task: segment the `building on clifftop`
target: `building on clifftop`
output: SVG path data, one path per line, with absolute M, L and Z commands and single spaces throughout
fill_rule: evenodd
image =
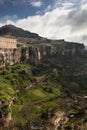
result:
M 16 46 L 17 40 L 14 38 L 4 37 L 0 37 L 0 46 L 1 50 L 3 48 L 11 49 L 12 48 L 17 48 L 17 44 Z

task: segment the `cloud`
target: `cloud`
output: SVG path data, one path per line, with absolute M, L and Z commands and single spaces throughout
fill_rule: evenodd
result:
M 7 21 L 16 21 L 18 19 L 17 15 L 13 15 L 11 16 L 7 15 L 3 17 L 0 17 L 1 24 L 2 23 L 7 23 L 5 22 L 10 23 Z
M 74 2 L 75 3 L 71 4 L 70 5 L 70 0 L 69 1 L 69 2 L 63 3 L 62 6 L 51 9 L 52 6 L 49 6 L 43 15 L 30 16 L 26 18 L 22 19 L 17 19 L 15 22 L 11 20 L 9 21 L 10 23 L 29 31 L 37 33 L 41 36 L 46 37 L 52 39 L 64 39 L 68 41 L 79 42 L 87 44 L 87 11 L 87 2 L 86 2 L 82 0 L 79 2 L 79 6 L 77 2 L 79 0 L 73 0 Z M 71 8 L 69 8 L 69 5 L 73 7 Z M 76 6 L 74 5 L 77 5 L 77 8 Z
M 54 8 L 58 7 L 61 8 L 65 9 L 74 8 L 78 6 L 80 2 L 79 1 L 81 0 L 63 0 L 65 1 L 61 0 L 55 0 L 54 4 Z
M 47 11 L 52 11 L 52 9 L 53 9 L 51 5 L 48 5 L 46 9 L 45 8 L 44 13 L 49 12 Z
M 31 5 L 34 7 L 41 7 L 42 6 L 42 2 L 40 1 L 31 1 L 30 4 Z

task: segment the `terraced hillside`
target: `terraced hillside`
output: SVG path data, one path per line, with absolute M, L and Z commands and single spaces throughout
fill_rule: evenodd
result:
M 78 130 L 81 125 L 85 128 L 86 128 L 86 109 L 87 109 L 85 96 L 86 96 L 87 89 L 86 87 L 87 81 L 86 76 L 87 78 L 87 74 L 85 70 L 87 70 L 87 62 L 86 58 L 74 57 L 72 57 L 72 59 L 68 57 L 61 57 L 60 59 L 58 58 L 51 59 L 47 58 L 43 59 L 40 63 L 36 64 L 34 63 L 28 64 L 30 63 L 21 63 L 10 66 L 1 70 L 0 75 L 0 103 L 1 101 L 0 108 L 0 119 L 2 123 L 1 127 L 5 129 L 13 130 L 13 128 L 16 130 L 16 129 L 21 130 L 31 129 L 33 125 L 39 129 L 40 129 L 41 126 L 43 129 L 47 129 L 43 127 L 49 127 L 49 122 L 53 115 L 56 110 L 60 110 L 65 112 L 65 114 L 68 119 L 68 121 L 64 124 L 63 125 L 64 129 L 68 129 L 66 128 L 72 129 L 72 126 L 78 128 Z M 7 120 L 9 115 L 10 113 L 10 119 L 9 121 Z M 79 63 L 79 68 L 78 66 Z

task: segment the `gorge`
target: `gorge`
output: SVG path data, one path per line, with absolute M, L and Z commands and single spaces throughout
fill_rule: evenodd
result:
M 87 129 L 87 98 L 86 100 L 87 94 L 87 52 L 85 48 L 84 44 L 69 42 L 62 40 L 51 40 L 44 38 L 40 37 L 39 35 L 22 30 L 11 25 L 7 25 L 0 28 L 0 37 L 4 37 L 8 38 L 16 39 L 16 42 L 14 46 L 12 46 L 12 40 L 9 45 L 4 43 L 4 48 L 0 47 L 0 130 L 30 130 L 35 128 L 45 130 L 51 129 L 53 130 L 57 129 L 72 130 L 72 129 L 77 130 L 82 130 Z M 8 46 L 8 48 L 5 47 Z
M 24 47 L 10 48 L 1 48 L 0 51 L 0 68 L 2 68 L 8 65 L 12 65 L 20 62 L 26 62 L 24 61 L 28 62 L 28 61 L 32 62 L 36 62 L 42 59 L 44 58 L 42 57 L 47 57 L 47 56 L 51 57 L 52 56 L 57 57 L 61 55 L 61 56 L 65 56 L 69 55 L 71 56 L 80 55 L 84 55 L 85 53 L 84 45 L 82 44 L 75 43 L 71 43 L 63 41 L 62 41 L 63 43 L 61 44 L 61 40 L 60 40 L 56 42 L 56 44 L 46 45 L 42 44 L 44 45 L 32 45 L 28 47 Z

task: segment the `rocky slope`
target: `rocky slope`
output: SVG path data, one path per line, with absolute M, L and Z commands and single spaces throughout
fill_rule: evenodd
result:
M 0 28 L 0 36 L 6 36 L 15 37 L 18 41 L 25 42 L 32 42 L 40 40 L 41 38 L 38 34 L 29 32 L 29 31 L 24 30 L 20 28 L 16 27 L 12 25 L 6 25 L 1 27 Z

